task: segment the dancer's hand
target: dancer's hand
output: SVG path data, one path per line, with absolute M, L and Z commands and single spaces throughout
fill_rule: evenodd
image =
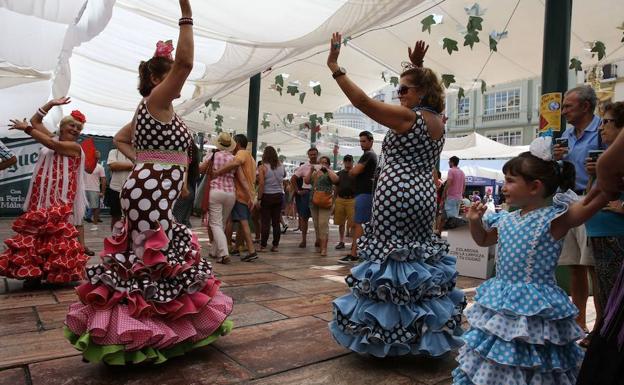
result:
M 480 221 L 484 215 L 487 209 L 486 205 L 482 203 L 473 203 L 470 207 L 466 215 L 466 218 L 470 221 Z
M 330 49 L 329 54 L 327 60 L 327 65 L 333 72 L 339 68 L 337 61 L 340 53 L 340 49 L 342 42 L 342 35 L 336 31 L 332 36 L 330 42 Z
M 17 119 L 11 119 L 10 121 L 12 125 L 13 126 L 10 126 L 9 130 L 15 129 L 17 130 L 24 131 L 29 127 L 29 123 L 28 123 L 26 118 L 25 118 L 21 121 Z
M 57 106 L 64 105 L 71 103 L 71 98 L 66 96 L 67 97 L 56 98 L 58 99 L 53 99 L 48 102 L 48 104 L 51 107 Z
M 423 67 L 423 60 L 427 51 L 430 46 L 423 41 L 424 40 L 420 40 L 416 42 L 413 51 L 411 47 L 408 47 L 408 56 L 411 63 L 417 67 Z

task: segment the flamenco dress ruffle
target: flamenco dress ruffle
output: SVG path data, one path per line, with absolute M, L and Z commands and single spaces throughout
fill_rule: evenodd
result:
M 411 354 L 418 355 L 440 356 L 462 345 L 461 315 L 465 304 L 463 292 L 455 288 L 456 276 L 455 264 L 456 258 L 448 255 L 448 244 L 434 236 L 423 242 L 414 241 L 407 243 L 397 239 L 383 242 L 378 239 L 363 235 L 358 242 L 359 255 L 365 260 L 352 269 L 346 281 L 352 292 L 334 300 L 334 319 L 330 324 L 331 333 L 340 344 L 356 352 L 381 357 Z
M 78 232 L 71 222 L 73 204 L 62 204 L 28 211 L 16 219 L 12 227 L 17 234 L 5 240 L 7 250 L 0 254 L 0 275 L 17 279 L 40 279 L 52 283 L 67 283 L 82 280 L 84 276 L 84 269 L 89 257 L 84 253 L 84 249 L 77 239 Z
M 200 257 L 199 246 L 196 236 L 183 225 L 173 222 L 172 239 L 161 229 L 144 231 L 135 238 L 133 247 L 128 248 L 127 225 L 119 221 L 114 229 L 113 236 L 105 240 L 105 247 L 102 254 L 103 264 L 87 267 L 88 282 L 76 289 L 81 302 L 72 304 L 66 319 L 65 335 L 74 346 L 81 351 L 87 361 L 119 365 L 130 363 L 161 363 L 172 357 L 181 355 L 193 349 L 212 343 L 221 336 L 230 332 L 232 324 L 227 318 L 232 310 L 232 300 L 219 291 L 220 281 L 213 277 L 211 264 Z

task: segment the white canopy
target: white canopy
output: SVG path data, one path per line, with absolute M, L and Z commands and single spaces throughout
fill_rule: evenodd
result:
M 490 85 L 539 75 L 541 71 L 544 7 L 543 1 L 484 0 L 474 5 L 461 0 L 438 2 L 419 0 L 228 0 L 194 0 L 195 66 L 176 108 L 195 130 L 214 131 L 214 115 L 205 119 L 197 110 L 210 98 L 220 101 L 224 129 L 243 131 L 246 126 L 248 78 L 262 72 L 261 113 L 270 112 L 269 121 L 276 127 L 285 129 L 282 119 L 289 113 L 295 114 L 294 127 L 306 120 L 308 114 L 330 112 L 348 102 L 331 77 L 325 64 L 327 43 L 331 32 L 339 31 L 352 38 L 342 52 L 340 62 L 348 71 L 350 77 L 368 93 L 386 85 L 380 73 L 396 74 L 406 56 L 406 48 L 417 39 L 426 39 L 431 46 L 424 63 L 440 73 L 454 74 L 458 84 L 467 89 L 480 86 L 474 79 L 484 80 Z M 84 112 L 88 121 L 84 132 L 110 136 L 129 120 L 140 98 L 136 89 L 138 64 L 152 55 L 157 40 L 177 39 L 178 1 L 170 0 L 0 0 L 0 22 L 4 26 L 0 38 L 0 98 L 11 103 L 0 103 L 0 121 L 3 126 L 9 118 L 29 116 L 51 96 L 71 95 L 73 103 L 63 108 L 65 113 L 77 108 Z M 571 47 L 571 56 L 581 59 L 586 66 L 597 63 L 587 48 L 594 40 L 601 40 L 607 47 L 606 62 L 624 57 L 620 38 L 624 2 L 619 0 L 574 1 Z M 482 40 L 471 49 L 462 46 L 468 11 L 483 14 Z M 298 97 L 279 93 L 272 86 L 278 74 L 289 74 L 285 82 L 298 82 L 300 91 L 306 92 L 304 103 L 300 103 Z M 500 40 L 497 52 L 489 54 L 488 33 L 508 31 L 507 37 Z M 460 50 L 451 56 L 441 47 L 443 36 L 458 40 Z M 420 21 L 433 13 L 442 23 L 432 26 L 431 34 L 423 33 Z M 48 117 L 50 125 L 58 122 L 62 111 L 56 111 Z M 314 95 L 312 86 L 321 83 L 321 96 Z M 261 129 L 259 141 L 272 144 Z M 0 137 L 8 135 L 4 125 L 0 131 Z
M 489 139 L 477 133 L 474 132 L 464 137 L 456 138 L 447 138 L 441 156 L 442 159 L 447 159 L 453 156 L 456 156 L 461 159 L 508 159 L 518 155 L 523 152 L 528 151 L 528 146 L 509 146 Z

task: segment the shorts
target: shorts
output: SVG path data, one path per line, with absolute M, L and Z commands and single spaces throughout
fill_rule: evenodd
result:
M 310 191 L 306 190 L 305 194 L 299 195 L 300 194 L 295 195 L 295 200 L 298 213 L 300 217 L 304 219 L 308 219 L 311 217 L 310 202 Z
M 348 227 L 351 227 L 353 222 L 354 217 L 355 205 L 355 199 L 351 198 L 347 199 L 338 197 L 335 202 L 334 217 L 334 225 L 343 225 L 347 222 Z
M 251 216 L 251 212 L 246 204 L 236 201 L 232 210 L 231 215 L 232 221 L 237 222 L 243 221 L 247 221 L 249 220 Z
M 107 187 L 104 198 L 104 204 L 110 208 L 110 215 L 113 217 L 120 218 L 122 215 L 122 211 L 120 201 L 120 193 Z
M 89 207 L 89 208 L 94 209 L 99 209 L 100 207 L 100 195 L 99 191 L 86 191 L 86 196 Z
M 459 214 L 461 201 L 462 200 L 458 199 L 447 198 L 444 203 L 444 211 L 446 215 L 446 218 L 454 218 L 459 217 Z
M 588 241 L 585 225 L 582 225 L 577 227 L 570 229 L 566 236 L 565 236 L 561 253 L 558 264 L 563 266 L 570 265 L 594 266 L 595 264 L 593 250 Z
M 354 211 L 354 222 L 357 224 L 362 224 L 367 223 L 370 221 L 372 214 L 372 202 L 373 198 L 372 194 L 365 194 L 357 194 L 355 198 Z

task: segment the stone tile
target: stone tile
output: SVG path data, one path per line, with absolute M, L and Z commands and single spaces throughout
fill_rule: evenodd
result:
M 323 278 L 314 278 L 312 279 L 305 279 L 286 281 L 280 282 L 276 282 L 275 285 L 301 294 L 312 294 L 328 292 L 334 292 L 340 290 L 346 290 L 347 286 L 346 283 L 337 282 L 334 280 Z
M 65 302 L 69 303 L 78 302 L 79 300 L 78 296 L 74 288 L 70 289 L 66 289 L 52 291 L 54 295 L 60 304 Z
M 224 265 L 224 264 L 213 263 L 214 272 L 216 276 L 221 276 L 241 274 L 264 273 L 273 271 L 275 267 L 267 264 L 256 262 L 251 263 L 247 262 L 242 262 L 238 260 L 239 257 L 231 256 L 232 263 Z
M 18 334 L 26 332 L 38 331 L 37 317 L 35 311 L 30 307 L 22 307 L 24 308 L 7 309 L 0 312 L 0 336 L 3 336 L 13 334 Z
M 23 368 L 15 368 L 13 369 L 9 369 L 0 371 L 0 385 L 26 385 L 26 376 Z
M 0 295 L 0 310 L 23 307 L 29 307 L 39 305 L 56 303 L 56 300 L 50 291 L 21 292 Z
M 281 313 L 290 317 L 298 317 L 308 315 L 312 315 L 321 313 L 331 311 L 331 301 L 335 298 L 330 295 L 324 294 L 317 294 L 319 295 L 314 295 L 270 301 L 261 302 L 262 305 Z
M 340 385 L 349 385 L 353 384 L 364 385 L 409 385 L 422 384 L 415 380 L 394 371 L 387 365 L 383 365 L 383 360 L 352 354 L 320 363 L 299 368 L 251 382 L 254 385 L 323 385 L 327 384 Z
M 259 273 L 257 274 L 248 274 L 232 275 L 228 276 L 220 277 L 221 280 L 225 282 L 230 286 L 250 285 L 253 284 L 268 283 L 280 281 L 289 280 L 288 278 L 272 273 Z
M 0 368 L 8 367 L 31 363 L 45 360 L 76 355 L 80 353 L 64 338 L 62 330 L 57 329 L 40 332 L 33 332 L 4 336 L 0 337 L 0 364 Z
M 250 302 L 264 301 L 271 300 L 294 297 L 299 295 L 297 293 L 281 288 L 272 284 L 257 284 L 259 285 L 236 286 L 226 287 L 222 289 L 222 292 L 233 298 L 235 305 Z
M 343 282 L 345 277 L 350 271 L 348 266 L 340 265 L 331 265 L 329 266 L 318 266 L 299 269 L 285 270 L 279 270 L 274 272 L 277 274 L 282 275 L 288 278 L 295 279 L 320 278 L 329 277 L 339 277 Z
M 400 357 L 387 359 L 388 363 L 399 373 L 428 385 L 432 385 L 443 384 L 450 379 L 452 370 L 457 366 L 457 362 L 455 361 L 456 353 L 451 353 L 441 358 L 417 357 Z
M 258 374 L 263 376 L 299 367 L 345 354 L 347 351 L 334 342 L 328 330 L 327 323 L 313 317 L 299 317 L 301 318 L 290 319 L 238 329 L 233 333 L 215 343 L 215 347 L 246 367 Z
M 44 329 L 53 329 L 62 327 L 67 313 L 69 309 L 69 303 L 61 303 L 59 304 L 45 305 L 37 306 L 36 309 L 40 320 Z
M 470 288 L 475 288 L 485 281 L 486 280 L 471 277 L 459 276 L 458 275 L 456 286 L 459 288 L 465 289 Z
M 80 357 L 72 357 L 38 363 L 29 366 L 33 385 L 143 385 L 147 384 L 170 385 L 207 385 L 211 384 L 222 385 L 244 382 L 252 377 L 250 372 L 212 347 L 204 347 L 182 357 L 177 357 L 170 360 L 161 365 L 141 365 L 122 367 L 108 367 L 102 364 L 83 363 Z
M 334 257 L 312 258 L 290 258 L 286 260 L 279 260 L 267 259 L 262 261 L 265 263 L 270 264 L 278 267 L 283 270 L 290 269 L 294 269 L 311 267 L 322 266 L 333 266 L 336 264 L 336 260 L 338 256 Z
M 233 311 L 229 318 L 234 324 L 235 329 L 247 326 L 275 321 L 288 318 L 287 317 L 277 312 L 255 303 L 247 303 L 243 304 L 236 304 L 233 309 Z
M 314 315 L 315 317 L 323 320 L 328 322 L 332 320 L 333 320 L 333 312 L 324 312 L 326 313 L 322 313 Z

